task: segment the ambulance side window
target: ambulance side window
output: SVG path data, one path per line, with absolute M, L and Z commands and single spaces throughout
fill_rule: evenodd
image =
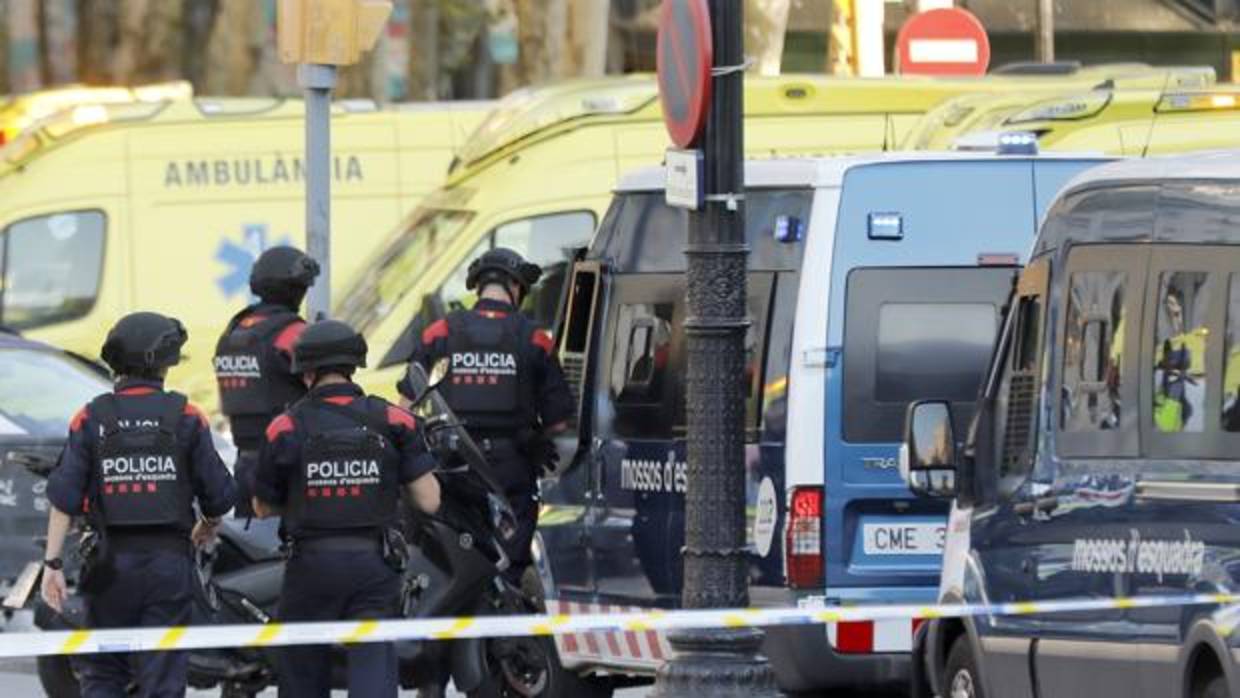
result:
M 101 281 L 107 217 L 100 211 L 89 210 L 57 213 L 23 219 L 8 226 L 0 236 L 0 324 L 21 330 L 44 326 L 81 317 L 89 313 L 97 298 Z

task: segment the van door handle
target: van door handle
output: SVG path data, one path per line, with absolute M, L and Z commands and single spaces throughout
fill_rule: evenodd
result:
M 1138 481 L 1135 485 L 1135 499 L 1142 500 L 1184 501 L 1232 503 L 1240 502 L 1240 484 L 1228 483 L 1165 481 Z
M 1031 515 L 1038 512 L 1045 513 L 1049 513 L 1059 506 L 1059 495 L 1050 495 L 1052 496 L 1040 497 L 1032 500 L 1015 503 L 1013 507 L 1014 512 L 1020 515 Z

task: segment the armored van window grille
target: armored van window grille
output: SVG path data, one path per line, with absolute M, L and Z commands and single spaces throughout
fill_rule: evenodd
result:
M 0 324 L 19 330 L 36 328 L 85 316 L 95 305 L 101 282 L 107 221 L 103 211 L 88 210 L 62 212 L 23 219 L 8 226 L 0 235 Z
M 560 332 L 558 357 L 576 404 L 581 405 L 581 400 L 585 371 L 596 307 L 599 272 L 597 267 L 586 269 L 578 268 L 574 270 L 572 283 L 565 301 L 566 312 Z
M 1000 461 L 1001 475 L 1006 476 L 1024 473 L 1032 463 L 1032 444 L 1036 423 L 1037 387 L 1041 333 L 1042 308 L 1041 297 L 1020 297 L 1016 307 L 1016 326 L 1011 349 L 1006 399 L 1006 416 Z

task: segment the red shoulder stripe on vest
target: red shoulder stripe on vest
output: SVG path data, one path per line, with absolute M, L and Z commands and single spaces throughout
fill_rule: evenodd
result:
M 183 411 L 186 416 L 194 417 L 198 419 L 204 427 L 209 426 L 209 422 L 206 416 L 199 408 L 192 404 L 187 402 Z
M 416 428 L 416 419 L 411 413 L 404 409 L 394 405 L 387 406 L 387 421 L 394 426 L 403 426 L 411 430 Z
M 554 340 L 552 336 L 548 331 L 541 329 L 536 329 L 531 336 L 531 342 L 540 348 L 550 356 L 553 352 Z
M 89 411 L 87 406 L 84 406 L 74 415 L 70 423 L 70 431 L 75 432 L 80 431 L 85 421 L 89 416 Z
M 446 319 L 440 319 L 433 323 L 424 330 L 422 334 L 422 342 L 425 346 L 431 344 L 438 339 L 446 339 L 449 335 L 449 327 Z
M 294 424 L 290 416 L 286 414 L 281 414 L 271 421 L 266 430 L 266 437 L 269 442 L 274 442 L 282 433 L 291 433 L 294 429 Z
M 283 329 L 277 336 L 274 341 L 274 345 L 277 350 L 290 354 L 296 342 L 300 337 L 306 326 L 305 322 L 301 320 L 296 320 Z
M 323 401 L 333 404 L 343 406 L 348 406 L 354 401 L 354 397 L 346 395 L 344 396 L 332 396 L 323 398 Z

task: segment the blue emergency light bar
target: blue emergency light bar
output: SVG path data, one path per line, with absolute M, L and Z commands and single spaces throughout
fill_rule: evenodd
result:
M 1004 132 L 999 135 L 997 150 L 998 155 L 1037 155 L 1039 151 L 1038 139 L 1036 134 L 1028 132 Z

